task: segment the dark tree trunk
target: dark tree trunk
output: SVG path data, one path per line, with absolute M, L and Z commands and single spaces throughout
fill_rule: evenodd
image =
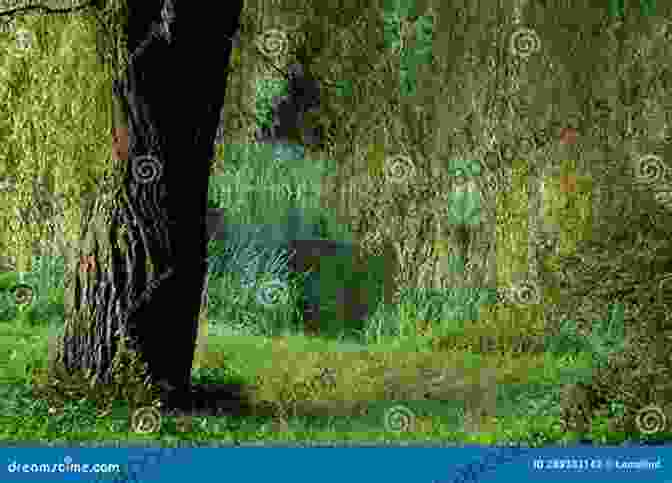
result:
M 124 336 L 145 362 L 153 380 L 181 391 L 188 390 L 194 353 L 199 311 L 206 270 L 206 240 L 205 223 L 210 162 L 214 156 L 213 143 L 224 100 L 232 38 L 238 27 L 243 0 L 222 3 L 228 12 L 214 14 L 198 2 L 172 0 L 145 0 L 129 3 L 128 34 L 129 63 L 125 79 L 114 88 L 127 118 L 128 133 L 117 127 L 114 132 L 115 156 L 128 155 L 124 173 L 117 173 L 123 181 L 100 193 L 86 227 L 80 255 L 83 262 L 77 270 L 71 296 L 72 310 L 68 315 L 59 359 L 68 371 L 84 370 L 103 382 L 111 382 L 113 361 L 120 348 L 120 338 Z M 129 143 L 127 152 L 121 145 L 126 135 Z

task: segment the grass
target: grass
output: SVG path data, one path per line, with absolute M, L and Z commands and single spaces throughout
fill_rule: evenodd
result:
M 437 309 L 435 297 L 408 291 L 397 307 L 380 306 L 364 325 L 338 337 L 307 337 L 294 307 L 302 281 L 286 277 L 278 260 L 270 257 L 265 265 L 259 263 L 258 253 L 244 242 L 227 246 L 214 244 L 209 247 L 211 278 L 209 286 L 208 336 L 199 342 L 192 378 L 195 384 L 239 384 L 249 389 L 255 404 L 274 409 L 270 414 L 213 416 L 209 415 L 163 416 L 159 431 L 145 435 L 131 430 L 131 410 L 124 400 L 103 414 L 87 399 L 68 401 L 56 407 L 34 396 L 33 375 L 47 366 L 50 348 L 63 327 L 62 267 L 57 263 L 34 263 L 31 274 L 0 273 L 0 443 L 115 442 L 171 445 L 181 442 L 353 442 L 434 441 L 476 444 L 499 444 L 509 442 L 536 445 L 551 443 L 572 444 L 583 438 L 613 445 L 639 436 L 610 433 L 596 420 L 591 434 L 563 433 L 559 425 L 562 386 L 589 377 L 595 364 L 614 343 L 612 331 L 598 332 L 588 343 L 577 335 L 575 324 L 568 322 L 557 337 L 546 339 L 542 352 L 528 353 L 515 351 L 510 340 L 495 351 L 481 353 L 472 347 L 437 348 L 436 341 L 461 337 L 473 322 L 463 315 L 474 311 L 453 297 L 449 310 Z M 215 206 L 241 206 L 241 224 L 263 211 L 214 184 L 209 195 Z M 33 302 L 20 308 L 11 289 L 21 283 L 33 288 Z M 246 172 L 248 177 L 256 176 L 254 169 L 223 173 L 222 187 L 232 186 L 228 177 Z M 260 296 L 270 283 L 275 291 L 273 297 Z M 326 225 L 334 239 L 338 239 L 333 225 Z M 230 165 L 245 165 L 235 158 Z
M 32 372 L 47 365 L 49 346 L 63 327 L 56 317 L 40 324 L 31 319 L 0 321 L 0 420 L 0 442 L 148 442 L 170 444 L 177 441 L 204 442 L 264 441 L 273 442 L 346 442 L 437 441 L 474 444 L 522 443 L 526 444 L 573 443 L 583 437 L 613 444 L 624 441 L 628 435 L 591 434 L 585 435 L 563 433 L 559 428 L 559 399 L 562 385 L 589 376 L 593 362 L 591 353 L 571 350 L 565 345 L 562 353 L 548 351 L 536 354 L 491 353 L 481 354 L 468 351 L 434 352 L 423 346 L 423 337 L 391 336 L 384 340 L 345 341 L 306 336 L 286 330 L 284 335 L 248 331 L 241 325 L 236 327 L 222 320 L 211 320 L 207 341 L 198 369 L 193 370 L 194 383 L 221 384 L 236 382 L 253 389 L 254 401 L 275 407 L 273 416 L 215 416 L 164 417 L 159 432 L 145 435 L 132 432 L 130 408 L 121 401 L 110 414 L 100 415 L 88 400 L 70 401 L 57 409 L 32 395 Z M 391 413 L 400 417 L 412 415 L 414 427 L 399 432 Z M 410 323 L 399 319 L 396 324 Z

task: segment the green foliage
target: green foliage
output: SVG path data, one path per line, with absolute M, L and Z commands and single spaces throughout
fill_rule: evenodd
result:
M 625 336 L 624 315 L 624 304 L 617 303 L 610 306 L 610 312 L 607 319 L 595 323 L 589 339 L 592 354 L 594 354 L 595 367 L 605 367 L 608 361 L 609 355 L 623 350 L 626 342 Z
M 230 223 L 251 226 L 266 222 L 276 225 L 284 225 L 289 230 L 294 221 L 290 219 L 290 214 L 299 207 L 313 219 L 320 220 L 322 211 L 319 207 L 319 198 L 321 182 L 324 176 L 332 170 L 331 166 L 319 160 L 300 159 L 304 156 L 300 149 L 293 146 L 254 144 L 245 145 L 235 144 L 221 148 L 222 168 L 209 178 L 209 206 L 213 208 L 224 208 L 231 217 Z M 305 236 L 303 226 L 299 226 L 297 235 Z M 303 220 L 298 220 L 299 225 L 303 225 Z M 330 225 L 336 228 L 337 222 Z
M 33 325 L 38 324 L 62 323 L 64 318 L 64 301 L 63 280 L 65 268 L 62 257 L 33 257 L 32 272 L 24 273 L 11 272 L 0 274 L 0 320 L 7 321 L 16 320 Z M 30 288 L 32 295 L 32 301 L 28 304 L 17 305 L 14 290 L 19 284 Z
M 418 18 L 414 23 L 416 36 L 411 48 L 405 48 L 401 50 L 400 79 L 400 88 L 402 96 L 413 96 L 416 91 L 418 69 L 423 65 L 430 65 L 433 59 L 432 53 L 434 29 L 432 17 L 424 15 Z
M 625 344 L 623 313 L 624 308 L 622 304 L 613 304 L 606 319 L 593 322 L 590 336 L 586 338 L 578 333 L 576 323 L 570 320 L 563 321 L 560 325 L 559 334 L 547 338 L 547 351 L 557 355 L 574 353 L 587 352 L 592 355 L 595 367 L 601 367 L 606 364 L 609 355 L 623 349 Z
M 353 88 L 353 83 L 348 80 L 341 80 L 335 82 L 335 91 L 337 96 L 344 98 L 348 98 L 352 96 Z
M 418 15 L 418 8 L 419 6 L 417 0 L 386 0 L 384 3 L 383 8 L 387 15 L 394 15 L 398 17 L 413 17 Z
M 273 103 L 274 99 L 288 94 L 288 82 L 284 79 L 262 79 L 257 82 L 256 89 L 256 126 L 268 128 L 272 127 L 272 121 Z
M 609 13 L 610 17 L 615 18 L 623 18 L 625 15 L 625 7 L 627 3 L 622 0 L 609 0 Z M 655 3 L 656 4 L 655 0 L 640 0 L 639 3 L 640 16 L 648 16 L 653 15 L 656 9 Z
M 396 52 L 401 49 L 401 26 L 402 18 L 395 12 L 389 12 L 384 15 L 385 48 Z
M 297 301 L 302 288 L 302 280 L 289 276 L 287 269 L 287 253 L 264 250 L 251 239 L 233 240 L 214 240 L 210 242 L 208 252 L 210 281 L 208 287 L 208 316 L 210 320 L 227 320 L 230 327 L 259 335 L 270 335 L 280 331 L 300 328 L 295 325 Z
M 406 6 L 397 1 L 396 5 L 388 5 L 384 18 L 385 47 L 393 52 L 398 52 L 400 57 L 400 68 L 399 72 L 400 82 L 400 92 L 402 96 L 411 96 L 415 94 L 417 79 L 418 68 L 423 65 L 430 65 L 433 59 L 432 51 L 434 32 L 433 18 L 427 15 L 419 16 L 413 24 L 415 35 L 414 41 L 410 42 L 402 38 L 402 29 L 407 19 L 412 16 L 410 12 L 415 7 L 414 2 L 410 2 Z

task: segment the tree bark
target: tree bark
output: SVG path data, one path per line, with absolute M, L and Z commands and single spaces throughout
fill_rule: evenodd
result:
M 214 155 L 213 144 L 225 95 L 231 46 L 230 39 L 238 29 L 243 0 L 225 2 L 227 12 L 214 15 L 197 2 L 161 0 L 129 1 L 127 26 L 129 61 L 124 80 L 115 84 L 115 91 L 127 117 L 127 126 L 114 126 L 114 152 L 123 171 L 99 196 L 90 218 L 86 219 L 79 264 L 70 296 L 72 302 L 59 352 L 59 360 L 68 372 L 84 371 L 103 383 L 112 381 L 115 356 L 120 351 L 122 336 L 147 365 L 151 379 L 162 386 L 175 389 L 180 393 L 189 389 L 202 293 L 206 272 L 206 238 L 205 223 L 210 163 Z

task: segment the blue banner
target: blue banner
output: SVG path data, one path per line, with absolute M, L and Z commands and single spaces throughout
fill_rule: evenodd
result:
M 477 482 L 481 483 L 539 481 L 546 483 L 571 481 L 575 483 L 622 482 L 672 483 L 672 446 L 637 446 L 603 447 L 584 446 L 536 448 L 522 447 L 330 447 L 241 447 L 210 448 L 108 448 L 8 447 L 0 448 L 0 481 L 5 482 L 187 482 L 202 481 L 267 482 L 290 481 L 294 483 L 343 483 L 375 482 L 396 483 L 450 483 Z

